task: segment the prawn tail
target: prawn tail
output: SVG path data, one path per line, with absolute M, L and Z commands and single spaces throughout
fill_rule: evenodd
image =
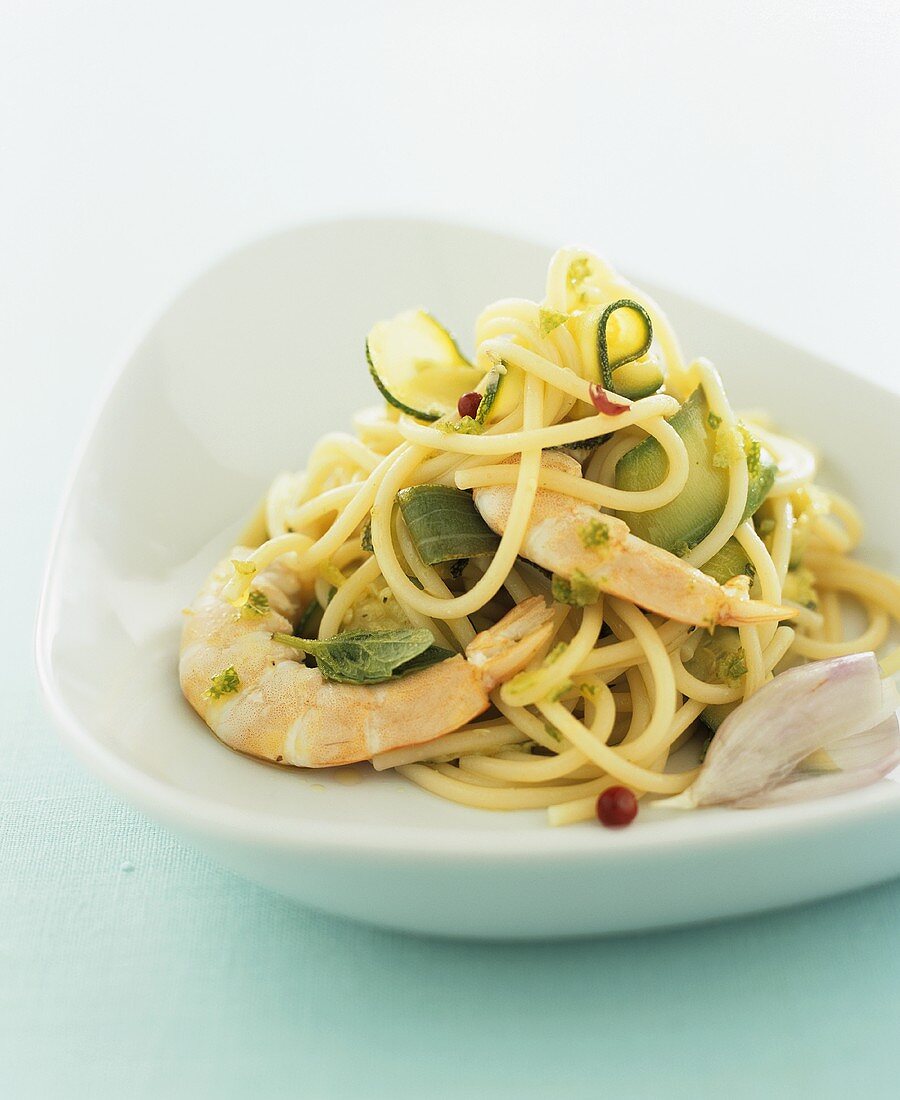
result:
M 797 610 L 793 608 L 775 605 L 758 600 L 729 596 L 719 612 L 718 625 L 740 627 L 738 626 L 796 618 Z
M 540 596 L 535 596 L 516 606 L 493 627 L 476 635 L 466 650 L 467 661 L 480 672 L 485 689 L 489 691 L 518 673 L 532 661 L 552 637 L 554 613 Z

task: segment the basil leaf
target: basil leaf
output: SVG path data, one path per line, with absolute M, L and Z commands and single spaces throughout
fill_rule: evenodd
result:
M 589 606 L 599 601 L 600 591 L 597 585 L 584 573 L 576 568 L 570 579 L 554 574 L 551 587 L 552 598 L 557 602 L 579 607 Z
M 316 659 L 317 665 L 324 678 L 331 681 L 360 684 L 380 683 L 405 673 L 433 664 L 451 654 L 434 646 L 434 638 L 428 629 L 407 629 L 372 631 L 359 630 L 341 633 L 325 640 L 304 639 L 282 634 L 273 635 L 275 640 L 302 650 Z
M 403 518 L 420 557 L 428 565 L 494 553 L 500 540 L 481 517 L 470 494 L 450 486 L 418 485 L 399 491 L 397 498 Z
M 396 671 L 395 675 L 403 675 L 429 667 L 434 664 L 439 663 L 456 655 L 453 651 L 432 645 L 421 654 L 404 664 Z
M 370 553 L 374 553 L 374 546 L 372 538 L 372 526 L 370 518 L 365 524 L 361 532 L 361 548 Z

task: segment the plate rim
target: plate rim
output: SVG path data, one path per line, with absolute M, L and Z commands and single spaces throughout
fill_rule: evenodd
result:
M 479 826 L 396 825 L 382 821 L 339 823 L 292 817 L 228 805 L 154 777 L 103 744 L 69 708 L 56 675 L 52 654 L 57 565 L 77 481 L 105 410 L 140 347 L 163 317 L 199 282 L 244 254 L 309 229 L 398 224 L 449 231 L 460 230 L 552 251 L 553 246 L 544 241 L 462 220 L 363 214 L 309 219 L 239 243 L 200 268 L 152 311 L 136 337 L 122 346 L 99 389 L 65 476 L 47 553 L 35 625 L 34 648 L 37 677 L 48 709 L 70 751 L 106 786 L 153 818 L 177 829 L 199 830 L 229 841 L 237 840 L 312 854 L 423 855 L 456 861 L 480 861 L 488 857 L 512 864 L 548 855 L 567 861 L 647 857 L 674 846 L 683 854 L 710 847 L 735 848 L 774 839 L 789 831 L 792 838 L 850 824 L 871 824 L 900 815 L 900 785 L 884 780 L 863 789 L 804 803 L 753 810 L 716 812 L 716 829 L 701 828 L 701 818 L 671 811 L 632 830 L 560 828 L 496 830 Z M 868 388 L 900 408 L 900 394 L 737 316 L 672 289 L 673 296 L 753 331 Z

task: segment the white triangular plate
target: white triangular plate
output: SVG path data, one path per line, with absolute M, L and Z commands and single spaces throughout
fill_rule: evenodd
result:
M 376 400 L 364 362 L 363 339 L 373 321 L 411 306 L 427 306 L 465 337 L 482 306 L 500 297 L 540 295 L 551 248 L 466 227 L 407 220 L 348 220 L 308 225 L 258 242 L 227 257 L 178 295 L 119 369 L 81 454 L 55 535 L 38 626 L 38 663 L 44 688 L 68 746 L 118 794 L 234 870 L 304 903 L 347 916 L 417 932 L 498 938 L 566 936 L 665 926 L 782 906 L 861 886 L 900 873 L 900 784 L 890 779 L 864 790 L 802 805 L 754 811 L 715 810 L 684 814 L 643 811 L 634 827 L 616 832 L 592 825 L 550 830 L 542 813 L 492 814 L 445 803 L 393 776 L 360 766 L 351 785 L 336 774 L 284 770 L 241 757 L 219 744 L 182 700 L 175 675 L 181 612 L 277 471 L 301 467 L 313 441 L 324 431 L 349 426 L 353 410 Z M 826 455 L 825 480 L 858 502 L 868 525 L 863 557 L 900 572 L 896 533 L 900 486 L 886 471 L 896 466 L 899 397 L 746 325 L 661 289 L 651 288 L 673 320 L 688 352 L 714 358 L 737 406 L 767 406 L 784 428 L 818 442 Z

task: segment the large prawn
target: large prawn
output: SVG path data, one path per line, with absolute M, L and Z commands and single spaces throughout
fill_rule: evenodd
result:
M 215 569 L 188 612 L 182 638 L 180 677 L 184 695 L 220 740 L 234 749 L 278 763 L 317 768 L 348 764 L 394 749 L 427 743 L 465 724 L 488 708 L 490 691 L 529 665 L 552 635 L 552 613 L 538 596 L 522 602 L 490 629 L 477 635 L 461 654 L 420 671 L 380 684 L 362 685 L 328 682 L 317 669 L 305 666 L 302 652 L 278 642 L 272 635 L 292 631 L 307 595 L 297 573 L 281 559 L 253 577 L 252 591 L 265 598 L 250 602 L 250 611 L 237 611 L 223 591 L 235 573 L 229 559 Z M 748 598 L 746 583 L 737 580 L 723 585 L 668 552 L 634 537 L 624 522 L 564 493 L 539 489 L 521 548 L 522 556 L 582 587 L 610 594 L 677 621 L 705 627 L 732 626 L 790 618 L 795 611 Z M 475 488 L 474 500 L 484 520 L 500 535 L 506 528 L 514 492 L 510 485 Z M 544 452 L 543 466 L 580 477 L 580 463 L 560 452 Z M 248 553 L 238 548 L 233 557 L 241 559 Z
M 625 522 L 586 503 L 554 490 L 538 489 L 520 555 L 570 582 L 580 583 L 590 596 L 590 588 L 612 595 L 676 621 L 709 628 L 719 625 L 737 626 L 794 617 L 797 611 L 748 598 L 745 579 L 736 578 L 724 585 L 665 550 L 633 536 Z M 508 522 L 514 491 L 510 484 L 475 488 L 474 501 L 485 522 L 501 536 Z M 560 451 L 544 451 L 541 466 L 577 477 L 582 475 L 580 463 Z M 506 461 L 518 463 L 518 456 Z
M 305 666 L 303 654 L 274 640 L 273 633 L 291 632 L 303 606 L 305 592 L 295 571 L 281 560 L 253 577 L 253 591 L 261 596 L 242 613 L 222 593 L 234 569 L 226 559 L 213 572 L 187 613 L 181 642 L 180 681 L 185 697 L 220 740 L 234 749 L 273 762 L 308 767 L 330 767 L 370 759 L 377 753 L 428 742 L 460 727 L 489 708 L 489 692 L 527 666 L 551 638 L 553 613 L 538 596 L 522 602 L 490 629 L 477 635 L 461 654 L 417 672 L 379 684 L 363 685 L 328 682 L 317 669 Z M 233 557 L 247 556 L 239 547 Z

